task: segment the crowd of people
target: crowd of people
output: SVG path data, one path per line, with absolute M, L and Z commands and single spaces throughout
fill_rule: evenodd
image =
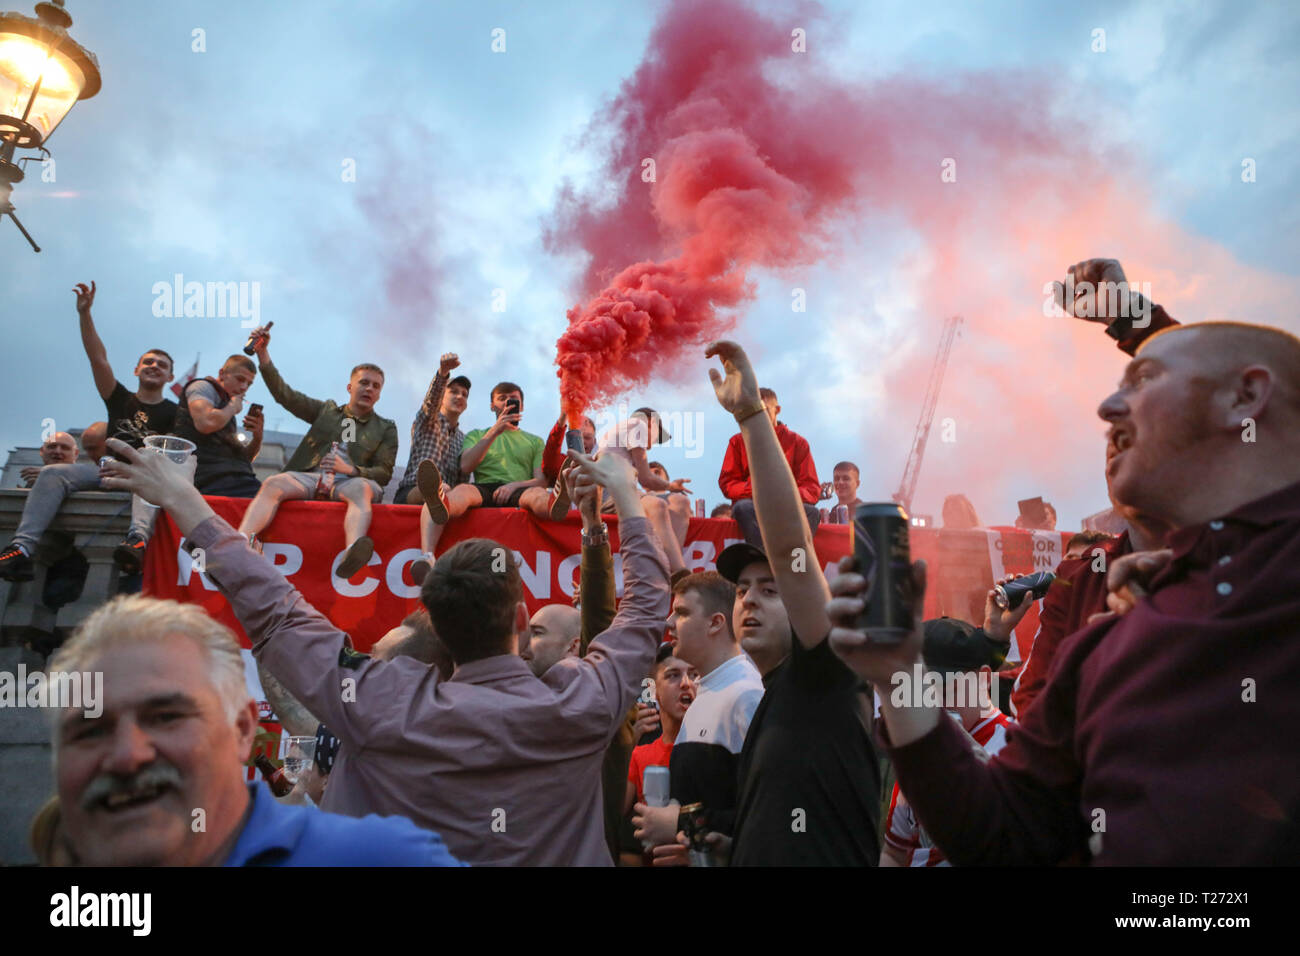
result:
M 1300 340 L 1277 328 L 1223 321 L 1180 326 L 1161 307 L 1137 301 L 1115 314 L 1062 299 L 1064 311 L 1099 322 L 1132 359 L 1097 413 L 1109 425 L 1103 472 L 1124 535 L 1075 535 L 1040 606 L 1039 629 L 1005 712 L 985 695 L 952 697 L 951 688 L 986 686 L 1007 661 L 1012 630 L 1034 602 L 1005 607 L 990 580 L 982 622 L 924 618 L 925 563 L 910 567 L 911 626 L 901 643 L 861 622 L 874 568 L 847 557 L 828 581 L 813 545 L 822 492 L 806 441 L 778 421 L 780 406 L 737 343 L 713 342 L 704 353 L 719 405 L 737 421 L 720 482 L 745 539 L 719 553 L 714 571 L 690 572 L 682 558 L 687 486 L 649 456 L 667 437 L 657 411 L 644 407 L 600 437 L 588 420 L 581 450 L 566 448 L 563 418 L 546 439 L 520 430 L 523 390 L 507 381 L 491 390 L 492 427 L 461 433 L 471 383 L 445 354 L 414 425 L 411 460 L 397 500 L 421 506 L 420 602 L 368 655 L 257 552 L 258 538 L 283 499 L 325 497 L 346 502 L 347 551 L 335 574 L 358 570 L 369 556 L 369 514 L 397 459 L 396 426 L 374 413 L 384 375 L 369 363 L 352 369 L 344 406 L 293 392 L 269 361 L 269 333 L 257 336 L 256 365 L 233 355 L 217 376 L 186 387 L 183 412 L 161 398 L 171 359 L 155 349 L 141 357 L 135 394 L 113 378 L 89 317 L 94 285 L 77 290 L 83 337 L 109 417 L 103 465 L 74 465 L 62 440 L 34 481 L 50 501 L 87 486 L 125 490 L 168 513 L 247 633 L 268 698 L 288 734 L 316 738 L 315 763 L 283 801 L 243 775 L 258 723 L 234 634 L 199 608 L 142 596 L 120 597 L 95 612 L 51 660 L 51 670 L 104 673 L 102 714 L 64 709 L 54 731 L 57 791 L 32 830 L 44 862 L 94 864 L 706 865 L 1253 864 L 1300 861 L 1300 784 L 1288 735 L 1300 712 L 1290 686 L 1300 673 Z M 443 527 L 478 507 L 520 507 L 553 521 L 576 509 L 582 521 L 581 580 L 573 607 L 553 604 L 530 614 L 518 568 L 498 541 L 473 537 L 437 553 Z M 276 400 L 311 427 L 283 472 L 255 488 L 247 481 L 250 444 L 232 438 L 241 397 L 259 372 Z M 1118 262 L 1094 258 L 1071 267 L 1062 289 L 1126 283 Z M 138 449 L 146 433 L 188 435 L 198 451 L 189 467 Z M 253 498 L 238 529 L 218 516 L 203 495 L 245 492 Z M 831 487 L 850 515 L 858 502 L 858 467 L 839 462 Z M 0 562 L 24 552 L 52 511 L 44 503 Z M 617 597 L 607 519 L 617 522 L 623 592 Z M 911 681 L 946 688 L 937 695 L 907 692 Z M 258 441 L 262 418 L 249 414 L 243 426 Z M 192 829 L 193 808 L 204 808 L 206 827 Z
M 333 573 L 347 579 L 367 564 L 375 549 L 368 532 L 374 504 L 382 502 L 397 460 L 399 441 L 395 423 L 374 411 L 386 380 L 380 366 L 361 362 L 350 371 L 345 404 L 310 397 L 288 386 L 270 357 L 270 328 L 258 328 L 250 338 L 252 358 L 231 354 L 216 373 L 174 385 L 179 402 L 164 397 L 164 387 L 175 378 L 173 357 L 160 348 L 143 353 L 134 371 L 138 386 L 133 392 L 115 376 L 91 314 L 97 289 L 94 282 L 74 288 L 83 344 L 108 418 L 83 430 L 80 453 L 72 435 L 60 431 L 46 438 L 40 449 L 41 465 L 21 469 L 22 484 L 31 490 L 19 529 L 0 555 L 0 580 L 32 581 L 35 546 L 69 493 L 99 489 L 105 437 L 114 437 L 140 449 L 150 435 L 173 435 L 194 445 L 188 461 L 196 488 L 206 495 L 252 498 L 238 529 L 257 551 L 283 500 L 315 499 L 345 502 L 345 553 Z M 440 538 L 448 523 L 476 508 L 522 508 L 542 520 L 564 520 L 572 504 L 559 476 L 569 424 L 561 414 L 545 440 L 520 428 L 525 399 L 521 386 L 503 380 L 490 391 L 491 426 L 464 433 L 459 424 L 473 383 L 463 374 L 451 377 L 461 359 L 446 353 L 411 426 L 409 458 L 392 502 L 420 506 L 420 557 L 411 564 L 412 580 L 419 586 L 433 565 Z M 619 453 L 633 463 L 650 523 L 675 575 L 687 572 L 683 548 L 693 511 L 687 479 L 670 479 L 663 463 L 648 460 L 651 447 L 671 440 L 656 411 L 645 406 L 598 437 L 594 421 L 585 417 L 579 428 L 586 453 Z M 851 461 L 837 464 L 835 483 L 819 484 L 808 442 L 776 419 L 781 409 L 771 389 L 762 389 L 764 405 L 780 435 L 786 458 L 799 477 L 809 523 L 846 523 L 852 510 L 817 508 L 816 502 L 838 496 L 839 504 L 854 505 L 860 471 Z M 263 442 L 265 416 L 261 405 L 252 404 L 239 421 L 246 397 L 259 373 L 275 401 L 309 428 L 282 471 L 260 482 L 253 467 Z M 737 434 L 728 446 L 718 485 L 728 501 L 713 508 L 711 518 L 735 518 L 747 542 L 758 543 L 746 454 Z M 114 551 L 114 560 L 126 573 L 138 573 L 152 532 L 155 509 L 135 498 L 129 531 Z M 612 503 L 606 499 L 603 512 L 613 514 Z

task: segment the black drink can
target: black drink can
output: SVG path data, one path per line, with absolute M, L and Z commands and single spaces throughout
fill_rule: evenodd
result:
M 1037 572 L 1019 577 L 995 588 L 995 601 L 1002 609 L 1015 609 L 1022 603 L 1026 596 L 1032 594 L 1034 600 L 1040 599 L 1046 594 L 1056 576 L 1051 572 Z
M 900 504 L 889 503 L 864 503 L 855 509 L 852 526 L 852 547 L 859 571 L 868 581 L 864 612 L 859 618 L 858 627 L 866 631 L 875 644 L 901 644 L 913 628 L 913 595 L 908 516 Z

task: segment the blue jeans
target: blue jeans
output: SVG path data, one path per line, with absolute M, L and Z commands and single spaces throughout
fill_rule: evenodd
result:
M 19 524 L 13 538 L 13 543 L 22 546 L 29 555 L 35 553 L 36 544 L 56 515 L 64 499 L 70 494 L 76 491 L 100 489 L 98 463 L 86 462 L 75 462 L 43 466 L 28 495 Z
M 752 499 L 738 499 L 732 502 L 732 517 L 738 524 L 746 542 L 767 552 L 763 544 L 754 506 Z M 816 506 L 804 503 L 803 506 L 810 529 L 815 532 L 820 523 L 820 513 Z

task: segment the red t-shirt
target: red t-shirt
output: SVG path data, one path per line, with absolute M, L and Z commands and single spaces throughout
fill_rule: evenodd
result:
M 644 802 L 643 781 L 646 768 L 652 766 L 669 766 L 672 745 L 661 736 L 649 743 L 635 747 L 632 752 L 629 764 L 628 780 L 635 785 L 637 802 Z

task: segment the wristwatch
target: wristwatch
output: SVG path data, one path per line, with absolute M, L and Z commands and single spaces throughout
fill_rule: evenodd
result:
M 598 546 L 608 544 L 609 541 L 608 532 L 602 523 L 601 529 L 589 535 L 585 528 L 582 532 L 581 537 L 581 541 L 584 548 L 588 546 Z

